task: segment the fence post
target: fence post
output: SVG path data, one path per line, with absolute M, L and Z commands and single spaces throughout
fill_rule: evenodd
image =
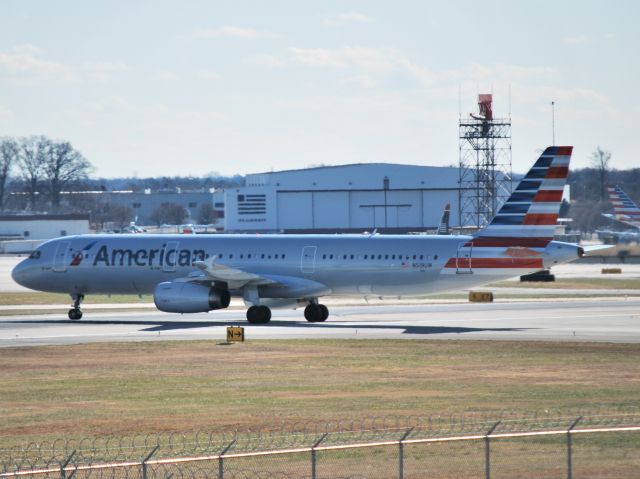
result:
M 223 456 L 235 445 L 236 441 L 236 439 L 234 439 L 225 447 L 219 455 L 219 459 L 218 476 L 219 479 L 223 479 L 224 475 L 224 460 Z
M 399 442 L 399 479 L 404 479 L 404 442 L 412 432 L 415 426 L 407 430 L 402 437 Z
M 316 449 L 326 438 L 329 434 L 330 433 L 326 433 L 312 446 L 311 451 L 311 473 L 312 473 L 311 477 L 312 479 L 316 479 L 317 477 L 316 466 L 317 468 L 316 461 L 317 463 L 316 453 Z
M 160 445 L 157 445 L 145 458 L 142 462 L 142 479 L 147 479 L 147 464 L 146 464 L 157 451 L 160 447 Z
M 567 429 L 567 478 L 572 479 L 572 432 L 571 432 L 582 418 L 582 416 L 578 416 Z
M 490 436 L 502 421 L 498 421 L 487 431 L 484 438 L 485 442 L 485 478 L 490 479 L 491 475 L 490 458 Z
M 74 450 L 66 459 L 65 461 L 60 463 L 60 479 L 66 479 L 66 473 L 65 469 L 71 461 L 76 452 L 76 450 Z

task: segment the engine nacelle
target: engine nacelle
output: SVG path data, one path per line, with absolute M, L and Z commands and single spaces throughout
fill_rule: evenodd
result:
M 180 313 L 194 313 L 207 312 L 213 310 L 227 308 L 230 302 L 230 295 L 228 291 L 224 290 L 217 290 L 207 286 L 199 284 L 187 282 L 164 282 L 157 285 L 154 291 L 154 303 L 158 309 L 165 312 Z

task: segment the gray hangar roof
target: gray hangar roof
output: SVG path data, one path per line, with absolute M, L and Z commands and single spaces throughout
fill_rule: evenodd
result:
M 384 180 L 388 179 L 387 188 L 396 189 L 409 189 L 440 188 L 447 189 L 458 188 L 458 178 L 459 170 L 455 167 L 444 167 L 424 166 L 384 163 L 360 163 L 334 166 L 323 166 L 293 170 L 287 170 L 246 175 L 246 186 L 269 186 L 282 190 L 291 189 L 328 190 L 345 189 L 353 190 L 362 189 L 383 189 Z

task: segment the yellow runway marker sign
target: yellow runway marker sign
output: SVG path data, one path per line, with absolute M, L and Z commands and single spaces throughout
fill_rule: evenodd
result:
M 244 328 L 237 326 L 231 326 L 227 328 L 227 342 L 244 342 Z

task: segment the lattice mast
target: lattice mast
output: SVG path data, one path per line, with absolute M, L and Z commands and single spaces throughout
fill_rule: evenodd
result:
M 459 118 L 459 185 L 459 219 L 461 228 L 480 228 L 487 224 L 510 195 L 512 190 L 511 125 L 511 118 L 493 118 L 492 94 L 479 94 L 478 98 L 479 114 L 471 114 L 469 119 Z

